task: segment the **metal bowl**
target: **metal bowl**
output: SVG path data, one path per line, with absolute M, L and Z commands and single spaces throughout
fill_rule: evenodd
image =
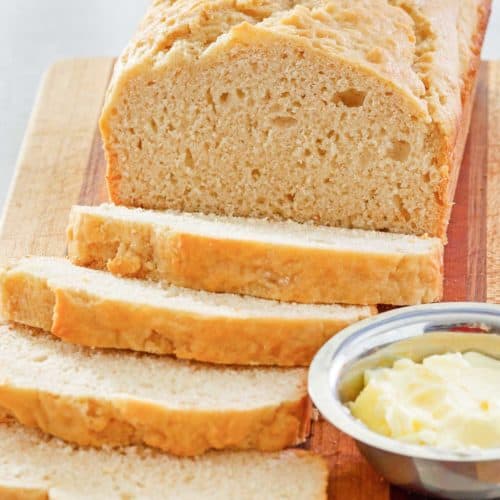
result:
M 397 358 L 408 357 L 417 362 L 430 355 L 451 352 L 464 352 L 472 350 L 500 359 L 500 305 L 470 303 L 444 303 L 403 308 L 384 313 L 347 328 L 327 342 L 314 358 L 309 373 L 309 394 L 322 416 L 340 430 L 354 438 L 361 452 L 378 472 L 391 483 L 401 487 L 444 498 L 469 499 L 488 499 L 500 497 L 500 448 L 493 448 L 460 452 L 404 443 L 374 432 L 352 416 L 345 403 L 356 398 L 363 387 L 363 374 L 366 369 L 392 365 Z

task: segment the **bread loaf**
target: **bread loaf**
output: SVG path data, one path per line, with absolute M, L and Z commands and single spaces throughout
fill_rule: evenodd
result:
M 76 206 L 72 208 L 68 230 L 68 256 L 76 264 L 110 271 L 117 275 L 166 281 L 181 286 L 215 292 L 231 292 L 278 300 L 305 303 L 388 304 L 399 305 L 415 304 L 440 300 L 442 292 L 442 242 L 438 239 L 359 230 L 323 227 L 289 222 L 273 222 L 262 220 L 133 209 L 110 205 L 95 207 Z
M 108 273 L 75 266 L 65 259 L 35 257 L 22 260 L 9 269 L 0 274 L 0 307 L 4 318 L 46 330 L 67 341 L 92 347 L 122 348 L 159 354 L 173 354 L 180 358 L 227 364 L 273 364 L 286 366 L 308 365 L 315 353 L 330 337 L 346 326 L 375 313 L 375 307 L 357 306 L 291 304 L 227 294 L 217 294 L 178 288 L 173 286 L 163 288 L 158 284 L 116 277 Z
M 45 500 L 49 499 L 68 500 L 100 499 L 113 500 L 234 500 L 253 500 L 264 497 L 270 500 L 326 500 L 327 469 L 322 459 L 310 453 L 292 450 L 276 453 L 236 452 L 213 452 L 197 458 L 177 458 L 138 447 L 123 448 L 115 451 L 72 447 L 56 439 L 46 437 L 42 433 L 24 428 L 14 423 L 0 424 L 0 497 L 5 500 Z
M 146 444 L 176 455 L 198 455 L 210 449 L 253 449 L 273 451 L 301 443 L 308 435 L 310 423 L 310 405 L 306 389 L 306 371 L 302 369 L 220 367 L 176 360 L 171 358 L 125 352 L 93 350 L 65 343 L 47 334 L 18 326 L 0 325 L 0 409 L 26 426 L 39 428 L 47 433 L 80 445 L 100 446 L 105 445 Z
M 138 31 L 116 64 L 100 123 L 108 163 L 107 180 L 111 199 L 118 204 L 150 208 L 316 222 L 320 224 L 444 237 L 468 128 L 477 64 L 490 6 L 490 0 L 243 0 L 235 3 L 224 0 L 155 0 Z

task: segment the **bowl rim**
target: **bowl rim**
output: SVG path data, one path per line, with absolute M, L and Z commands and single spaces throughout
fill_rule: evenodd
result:
M 371 430 L 359 420 L 354 417 L 346 406 L 332 395 L 331 388 L 335 383 L 330 372 L 332 361 L 354 334 L 365 335 L 375 327 L 401 319 L 414 317 L 420 319 L 428 313 L 450 313 L 494 315 L 500 319 L 500 305 L 496 304 L 475 302 L 442 302 L 440 303 L 411 306 L 388 311 L 358 322 L 344 329 L 329 340 L 316 354 L 310 366 L 308 374 L 308 391 L 313 402 L 323 417 L 336 428 L 358 441 L 368 446 L 387 452 L 412 458 L 418 458 L 432 461 L 463 462 L 481 462 L 496 461 L 500 459 L 500 447 L 481 449 L 450 450 L 423 445 L 411 444 L 388 437 Z

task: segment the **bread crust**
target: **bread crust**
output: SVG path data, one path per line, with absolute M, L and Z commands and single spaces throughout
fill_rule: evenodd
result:
M 17 484 L 10 484 L 6 482 L 2 484 L 2 480 L 0 478 L 0 498 L 3 500 L 50 500 L 48 489 L 42 488 L 25 486 L 21 486 Z
M 460 114 L 456 120 L 454 137 L 449 146 L 447 151 L 447 155 L 450 159 L 449 163 L 450 165 L 449 176 L 445 185 L 444 183 L 441 192 L 442 199 L 447 200 L 446 204 L 443 208 L 443 214 L 440 218 L 443 224 L 440 230 L 441 237 L 446 242 L 446 230 L 450 218 L 464 152 L 467 140 L 474 102 L 477 80 L 477 76 L 481 62 L 480 57 L 481 50 L 486 31 L 491 10 L 492 0 L 480 0 L 477 8 L 478 16 L 471 43 L 471 52 L 472 54 L 465 72 L 462 76 L 462 80 L 461 101 L 462 105 Z
M 97 447 L 142 444 L 157 448 L 178 456 L 195 456 L 211 449 L 254 449 L 264 451 L 275 451 L 299 444 L 305 440 L 310 430 L 311 402 L 305 394 L 295 401 L 284 401 L 279 406 L 237 411 L 226 410 L 202 411 L 194 409 L 180 410 L 138 399 L 78 397 L 67 394 L 51 393 L 33 388 L 14 387 L 5 381 L 0 387 L 0 406 L 19 422 L 28 427 L 38 428 L 49 434 L 79 445 Z
M 231 235 L 218 237 L 174 229 L 164 229 L 149 223 L 103 216 L 75 207 L 71 214 L 67 234 L 68 256 L 75 264 L 109 271 L 117 275 L 168 282 L 185 287 L 214 292 L 228 292 L 290 302 L 309 303 L 379 304 L 408 305 L 438 301 L 442 296 L 442 246 L 437 239 L 429 252 L 419 254 L 385 253 L 370 253 L 367 248 L 351 251 L 279 244 L 248 239 L 232 239 Z
M 102 296 L 96 296 L 76 288 L 63 287 L 50 281 L 22 272 L 5 272 L 1 280 L 3 316 L 7 319 L 49 331 L 64 340 L 77 344 L 94 347 L 129 349 L 158 354 L 173 354 L 179 358 L 224 364 L 300 366 L 307 366 L 316 352 L 334 333 L 347 326 L 347 320 L 331 318 L 295 317 L 286 318 L 272 317 L 246 317 L 206 315 L 187 310 L 169 309 L 139 302 L 133 303 Z M 374 308 L 366 308 L 366 313 L 360 312 L 360 319 L 376 312 Z

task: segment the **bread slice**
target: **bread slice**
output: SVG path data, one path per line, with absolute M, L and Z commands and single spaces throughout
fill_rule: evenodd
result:
M 180 458 L 137 447 L 130 447 L 117 450 L 98 450 L 90 448 L 77 448 L 48 437 L 37 431 L 24 428 L 14 423 L 0 424 L 0 497 L 4 499 L 43 500 L 55 498 L 60 500 L 95 499 L 117 500 L 136 499 L 193 500 L 197 499 L 252 500 L 264 497 L 271 500 L 315 500 L 326 499 L 327 474 L 326 465 L 322 459 L 308 452 L 292 450 L 275 453 L 241 452 L 212 452 L 197 458 Z
M 279 300 L 306 303 L 386 304 L 407 305 L 440 300 L 442 293 L 442 266 L 443 246 L 441 240 L 378 232 L 322 227 L 306 224 L 169 212 L 159 212 L 108 205 L 96 207 L 73 206 L 68 231 L 68 256 L 75 264 L 110 270 L 117 275 L 168 281 L 180 286 L 216 292 L 232 292 Z
M 139 30 L 117 62 L 100 122 L 108 162 L 107 181 L 112 202 L 126 206 L 316 222 L 320 224 L 444 237 L 467 132 L 479 58 L 491 0 L 434 1 L 430 0 L 337 0 L 331 3 L 314 0 L 244 0 L 236 2 L 197 0 L 158 0 L 152 4 Z
M 50 434 L 80 445 L 115 445 L 143 443 L 177 455 L 198 455 L 210 449 L 253 449 L 272 451 L 301 443 L 309 433 L 311 408 L 306 389 L 306 370 L 299 368 L 280 368 L 222 367 L 124 351 L 99 351 L 65 343 L 43 332 L 30 330 L 26 327 L 1 324 L 0 329 L 0 408 L 26 426 L 37 427 Z
M 159 354 L 173 354 L 180 358 L 227 364 L 246 364 L 307 365 L 321 345 L 343 327 L 374 314 L 376 309 L 365 306 L 315 305 L 297 305 L 227 294 L 217 294 L 178 288 L 173 286 L 162 288 L 159 284 L 116 277 L 109 273 L 76 266 L 64 259 L 36 257 L 22 260 L 0 275 L 1 307 L 5 318 L 48 331 L 67 341 L 93 347 L 124 348 Z

